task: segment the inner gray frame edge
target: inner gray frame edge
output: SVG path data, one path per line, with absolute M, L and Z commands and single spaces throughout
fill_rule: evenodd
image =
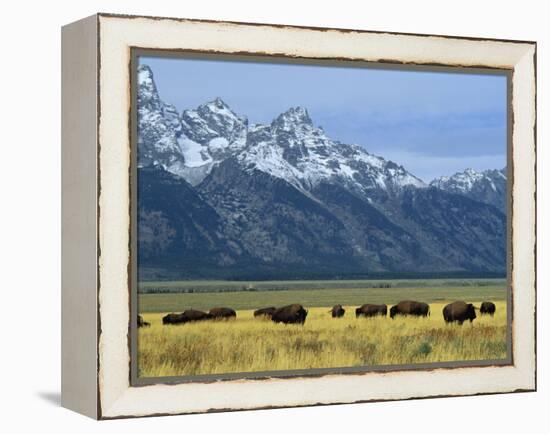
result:
M 130 57 L 129 70 L 131 103 L 129 109 L 130 165 L 129 173 L 130 189 L 130 263 L 128 280 L 130 305 L 129 334 L 128 344 L 130 355 L 130 386 L 135 387 L 159 384 L 172 385 L 190 383 L 206 383 L 246 379 L 260 381 L 272 378 L 288 379 L 332 375 L 353 375 L 380 372 L 399 372 L 420 370 L 453 369 L 475 367 L 493 367 L 513 365 L 513 287 L 511 278 L 513 269 L 512 226 L 514 170 L 513 159 L 513 111 L 512 102 L 513 70 L 509 69 L 475 67 L 385 63 L 359 60 L 299 58 L 252 53 L 248 54 L 217 53 L 175 50 L 152 49 L 137 47 L 130 47 Z M 243 372 L 222 374 L 143 377 L 138 377 L 138 335 L 137 331 L 138 299 L 137 255 L 137 76 L 138 60 L 140 56 L 207 59 L 252 62 L 303 64 L 326 66 L 333 65 L 362 68 L 472 74 L 501 75 L 506 76 L 507 84 L 507 274 L 507 355 L 505 359 L 471 361 L 457 361 L 416 364 L 356 366 L 276 371 Z

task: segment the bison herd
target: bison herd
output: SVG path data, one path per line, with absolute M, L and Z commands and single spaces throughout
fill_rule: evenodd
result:
M 181 313 L 169 313 L 162 318 L 162 324 L 167 325 L 182 324 L 210 320 L 224 320 L 235 319 L 237 315 L 235 310 L 227 307 L 217 307 L 211 309 L 207 312 L 191 309 L 187 310 Z M 301 304 L 292 304 L 281 308 L 271 307 L 259 309 L 254 312 L 254 317 L 263 317 L 270 318 L 274 323 L 297 324 L 304 324 L 307 316 L 308 312 Z M 137 323 L 138 327 L 145 327 L 151 325 L 145 321 L 139 314 Z
M 182 324 L 190 322 L 196 322 L 208 320 L 225 319 L 232 319 L 236 318 L 236 313 L 234 309 L 223 307 L 218 307 L 216 308 L 212 308 L 208 313 L 201 311 L 192 309 L 186 310 L 181 313 L 172 313 L 165 315 L 162 319 L 163 325 Z
M 210 320 L 224 320 L 235 319 L 237 315 L 235 310 L 225 307 L 215 307 L 206 312 L 192 309 L 186 310 L 181 313 L 169 313 L 162 318 L 162 324 L 167 325 L 182 324 Z M 476 310 L 479 310 L 480 314 L 494 315 L 496 311 L 495 303 L 484 301 L 479 308 L 470 303 L 462 301 L 456 301 L 445 306 L 442 311 L 445 322 L 450 323 L 455 322 L 462 325 L 466 320 L 472 322 L 476 317 Z M 293 324 L 305 324 L 308 311 L 300 304 L 292 304 L 280 308 L 272 307 L 266 307 L 254 311 L 254 318 L 266 318 L 276 323 Z M 427 303 L 415 301 L 402 301 L 389 308 L 389 316 L 393 319 L 397 316 L 407 316 L 426 317 L 430 315 L 430 308 Z M 388 307 L 384 304 L 364 304 L 354 310 L 356 318 L 365 317 L 388 316 Z M 329 312 L 333 318 L 340 318 L 344 316 L 346 311 L 341 304 L 336 304 Z M 139 314 L 137 322 L 138 327 L 147 327 L 151 324 L 145 321 Z

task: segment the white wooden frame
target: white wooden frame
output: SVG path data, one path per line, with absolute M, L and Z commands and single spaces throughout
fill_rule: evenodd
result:
M 62 341 L 62 405 L 97 419 L 153 415 L 387 400 L 536 390 L 535 310 L 536 306 L 535 270 L 536 216 L 535 211 L 536 171 L 536 43 L 527 42 L 264 25 L 99 14 L 63 27 L 63 140 Z M 267 380 L 238 379 L 204 383 L 195 382 L 173 385 L 130 386 L 130 352 L 128 343 L 130 314 L 129 272 L 130 174 L 130 47 L 171 50 L 270 55 L 318 59 L 349 59 L 375 62 L 466 67 L 499 68 L 512 70 L 512 103 L 513 117 L 512 158 L 515 182 L 512 187 L 512 253 L 511 282 L 513 290 L 513 365 L 504 366 L 445 368 L 419 371 L 373 372 L 293 378 L 271 378 Z

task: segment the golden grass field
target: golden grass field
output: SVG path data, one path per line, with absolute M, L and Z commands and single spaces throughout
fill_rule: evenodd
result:
M 268 320 L 254 319 L 252 310 L 238 310 L 236 320 L 223 321 L 211 321 L 181 325 L 162 326 L 162 318 L 166 313 L 142 313 L 144 320 L 151 323 L 151 327 L 138 329 L 138 377 L 178 376 L 266 371 L 396 364 L 408 364 L 437 362 L 505 359 L 507 355 L 507 331 L 506 302 L 498 301 L 496 316 L 478 316 L 471 325 L 468 321 L 462 325 L 444 323 L 441 312 L 446 302 L 430 303 L 431 316 L 427 318 L 401 317 L 393 320 L 388 317 L 355 319 L 355 306 L 345 306 L 346 315 L 339 319 L 332 319 L 327 307 L 310 308 L 305 326 L 276 324 Z

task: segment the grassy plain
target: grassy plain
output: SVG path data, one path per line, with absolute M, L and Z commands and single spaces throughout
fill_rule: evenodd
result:
M 471 281 L 438 280 L 429 282 L 419 281 L 381 281 L 377 284 L 370 281 L 330 281 L 270 282 L 254 283 L 230 282 L 164 283 L 171 291 L 159 293 L 139 293 L 139 311 L 144 313 L 179 312 L 190 308 L 206 310 L 216 306 L 226 306 L 238 310 L 250 310 L 268 306 L 280 306 L 298 302 L 306 307 L 328 307 L 337 303 L 344 305 L 360 305 L 366 303 L 378 303 L 393 304 L 405 299 L 411 299 L 430 303 L 449 300 L 467 300 L 473 302 L 488 300 L 506 300 L 506 284 L 503 279 L 489 280 Z M 393 285 L 388 288 L 371 287 L 383 284 Z M 255 289 L 256 291 L 237 289 L 244 286 Z M 193 289 L 193 292 L 176 292 L 178 288 L 182 291 Z M 410 286 L 400 286 L 405 282 Z
M 399 288 L 456 287 L 467 287 L 506 286 L 506 279 L 502 278 L 418 278 L 416 279 L 377 279 L 313 280 L 288 280 L 238 281 L 216 280 L 183 280 L 161 281 L 139 281 L 138 286 L 140 293 L 150 293 L 173 292 L 179 293 L 188 292 L 208 292 L 259 291 L 316 289 L 365 288 L 382 288 L 386 287 Z
M 482 285 L 378 288 L 345 287 L 324 289 L 295 289 L 251 292 L 246 291 L 154 294 L 139 294 L 139 307 L 144 319 L 151 323 L 151 327 L 138 329 L 138 372 L 140 377 L 155 377 L 320 368 L 478 360 L 506 359 L 507 349 L 506 287 L 500 282 L 487 282 Z M 355 307 L 364 303 L 382 303 L 391 304 L 404 299 L 413 299 L 430 303 L 431 316 L 427 318 L 355 318 Z M 441 311 L 445 304 L 456 299 L 478 303 L 483 300 L 496 301 L 498 311 L 494 317 L 484 316 L 462 326 L 444 324 Z M 167 312 L 179 312 L 190 308 L 207 310 L 215 306 L 228 306 L 237 310 L 237 320 L 196 323 L 173 326 L 162 326 L 162 316 Z M 253 317 L 253 309 L 265 306 L 279 306 L 291 303 L 302 303 L 309 311 L 305 326 L 277 324 Z M 327 309 L 335 303 L 343 304 L 346 310 L 344 318 L 332 319 Z

